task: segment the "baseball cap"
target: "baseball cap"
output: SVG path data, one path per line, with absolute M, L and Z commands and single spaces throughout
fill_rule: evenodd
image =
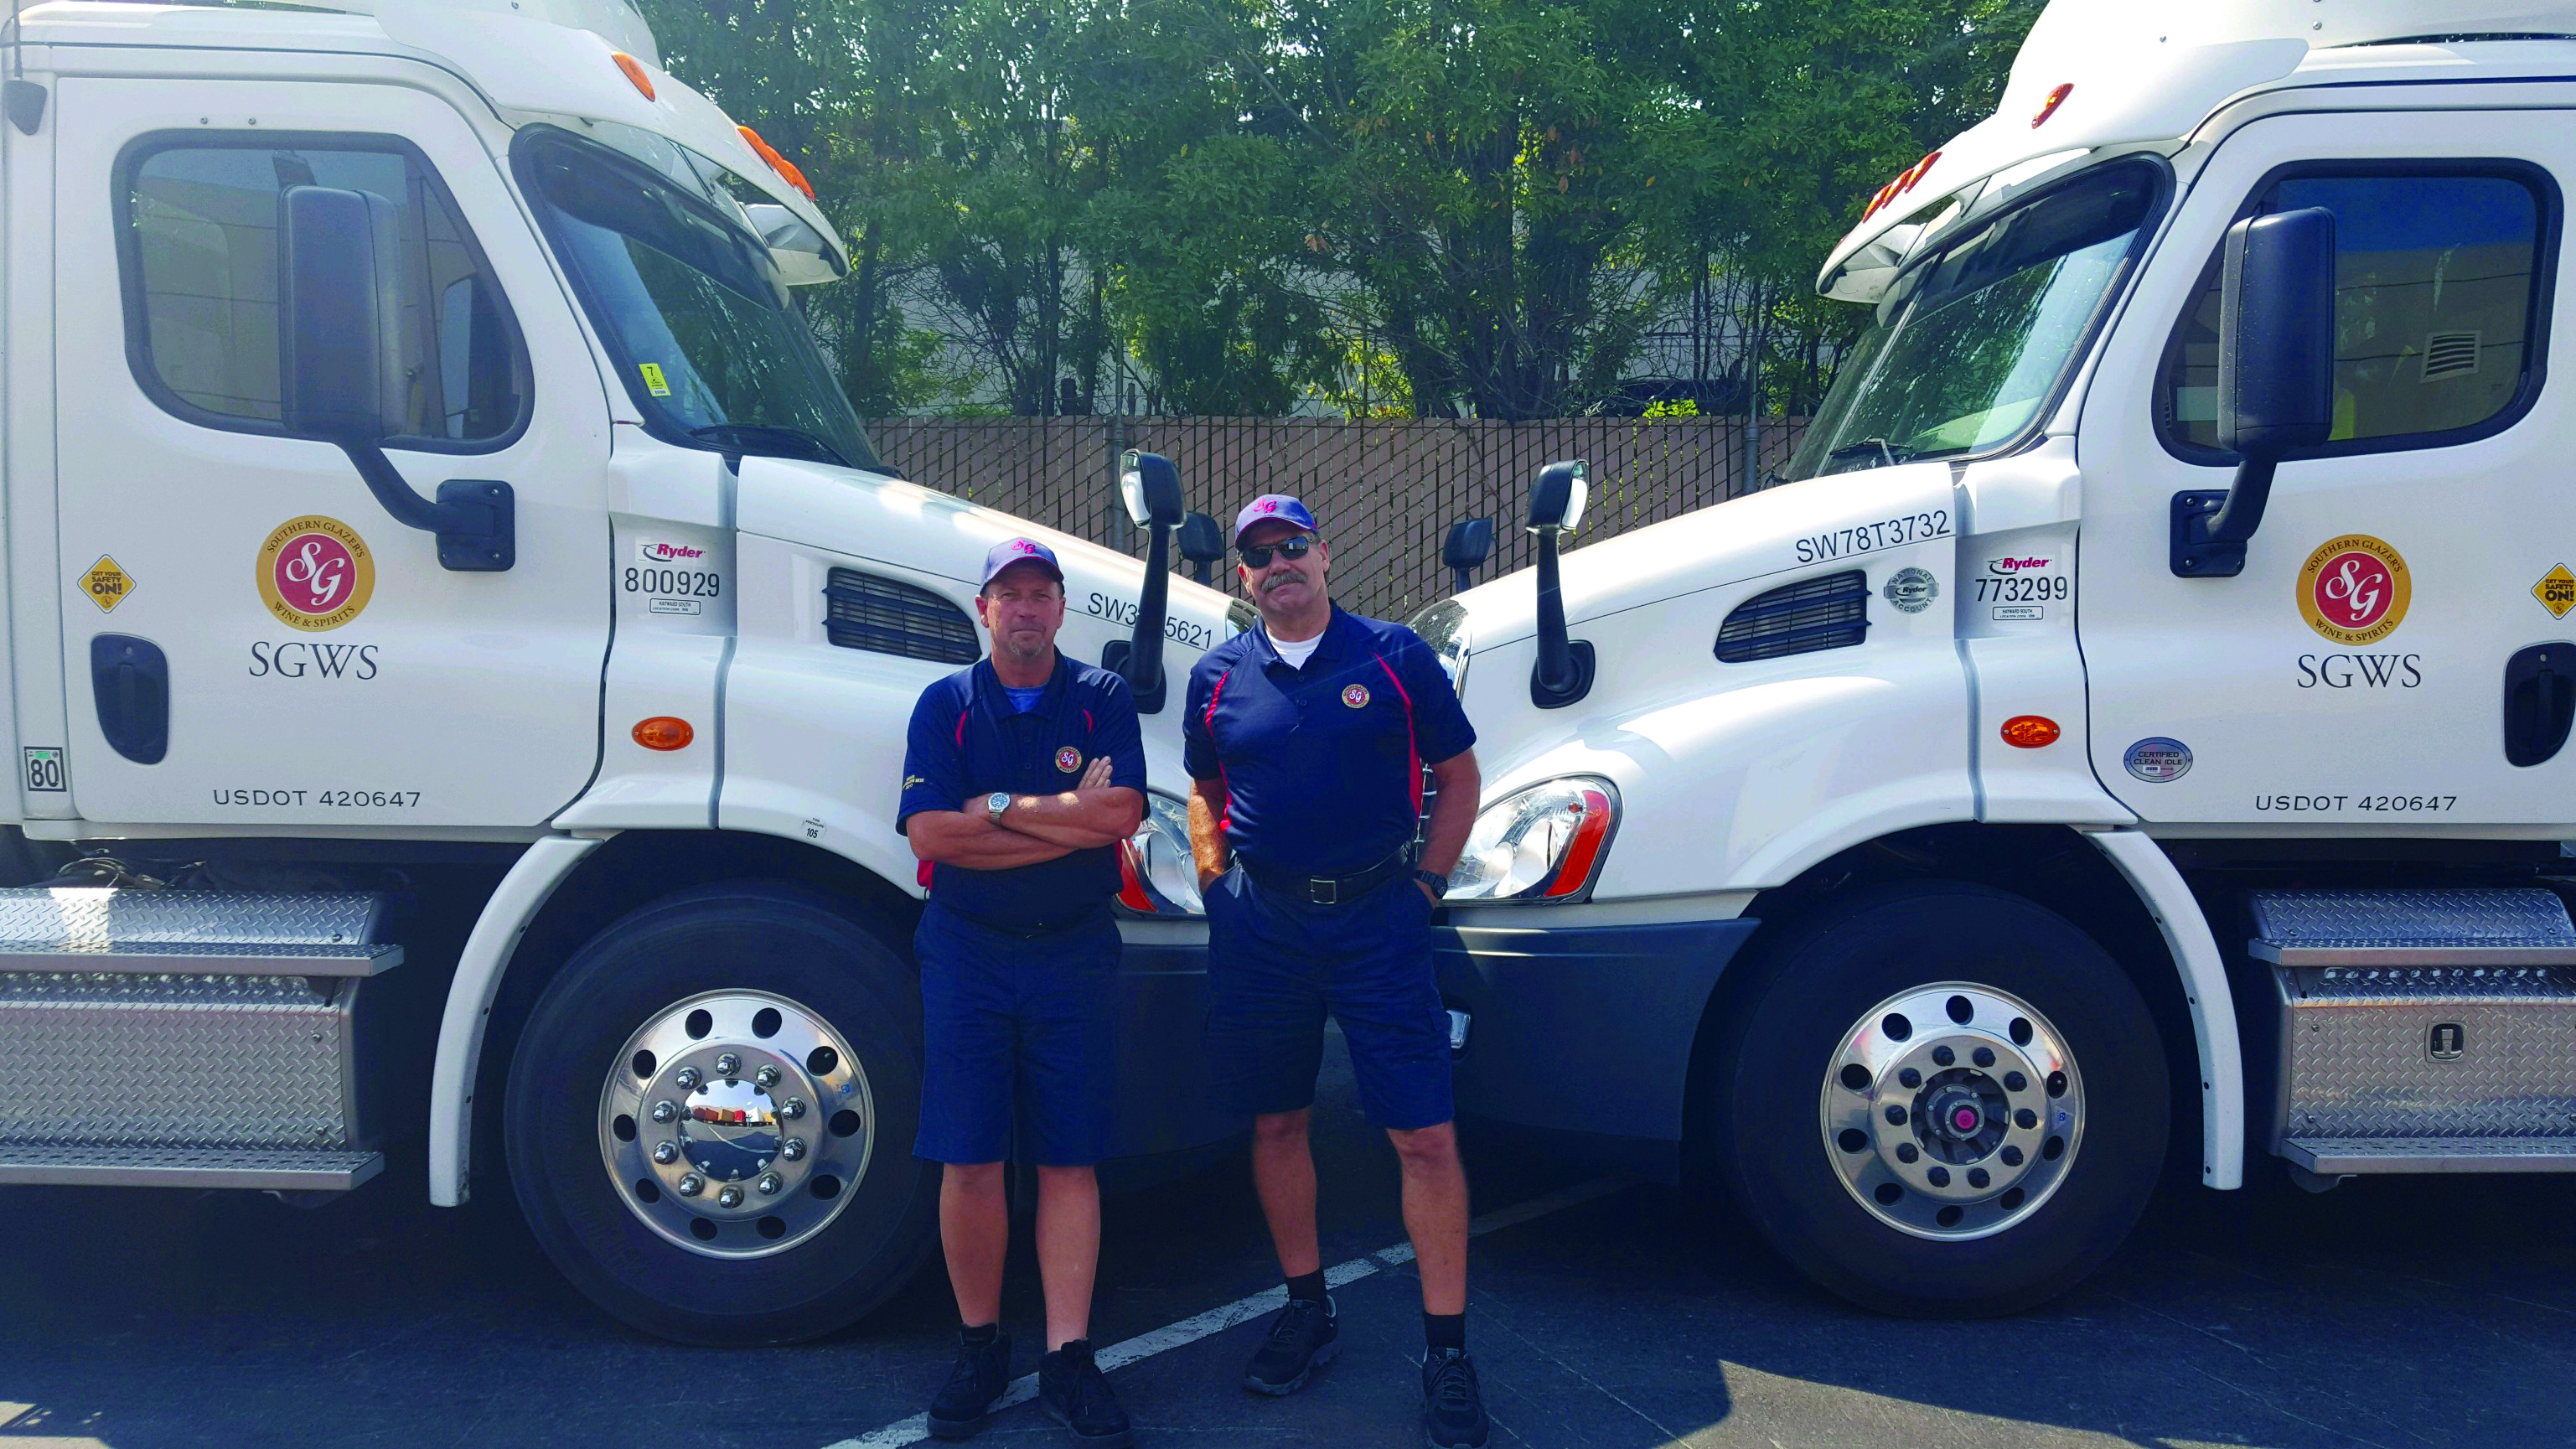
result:
M 1047 545 L 1022 537 L 1007 540 L 992 547 L 987 553 L 979 589 L 989 586 L 993 579 L 1010 566 L 1024 562 L 1034 562 L 1042 566 L 1057 582 L 1062 583 L 1065 577 L 1053 551 Z
M 1237 542 L 1253 524 L 1269 520 L 1277 520 L 1291 524 L 1300 529 L 1320 533 L 1320 528 L 1310 511 L 1296 496 L 1284 494 L 1265 494 L 1255 499 L 1238 513 L 1231 537 Z

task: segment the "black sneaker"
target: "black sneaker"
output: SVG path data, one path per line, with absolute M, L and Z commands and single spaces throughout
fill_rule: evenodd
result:
M 947 1383 L 941 1388 L 927 1414 L 927 1426 L 932 1437 L 951 1440 L 970 1438 L 980 1429 L 993 1402 L 1002 1395 L 1009 1383 L 1010 1340 L 1007 1334 L 997 1334 L 990 1343 L 977 1343 L 967 1339 L 961 1331 L 958 1355 Z
M 1046 1415 L 1065 1426 L 1076 1443 L 1101 1449 L 1124 1449 L 1132 1440 L 1130 1422 L 1094 1359 L 1091 1344 L 1086 1340 L 1074 1340 L 1042 1357 L 1039 1370 L 1039 1396 Z
M 1264 1343 L 1251 1359 L 1242 1378 L 1244 1388 L 1273 1396 L 1290 1394 L 1303 1386 L 1313 1370 L 1329 1362 L 1338 1351 L 1338 1330 L 1334 1305 L 1329 1298 L 1322 1301 L 1292 1298 L 1274 1319 Z
M 1489 1424 L 1472 1360 L 1463 1350 L 1448 1348 L 1428 1350 L 1423 1364 L 1424 1422 L 1427 1444 L 1433 1449 L 1483 1449 L 1488 1442 Z

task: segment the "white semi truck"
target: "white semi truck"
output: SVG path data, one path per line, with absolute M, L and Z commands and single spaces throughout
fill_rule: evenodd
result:
M 424 1138 L 430 1198 L 461 1203 L 477 1160 L 506 1173 L 543 1247 L 586 1294 L 644 1330 L 711 1345 L 784 1341 L 841 1327 L 897 1289 L 932 1248 L 935 1181 L 910 1154 L 920 1063 L 910 952 L 917 866 L 893 828 L 906 720 L 920 688 L 981 652 L 970 603 L 984 550 L 1014 533 L 1047 537 L 1068 571 L 1068 651 L 1121 658 L 1145 713 L 1153 802 L 1122 898 L 1125 1152 L 1168 1161 L 1237 1131 L 1196 1090 L 1204 933 L 1188 865 L 1173 679 L 1232 628 L 1226 599 L 1163 570 L 1178 483 L 1147 458 L 1126 479 L 1131 513 L 1152 531 L 1149 566 L 886 475 L 787 291 L 846 272 L 846 252 L 792 164 L 659 67 L 650 33 L 623 0 L 353 0 L 307 9 L 63 3 L 15 7 L 0 47 L 0 457 L 5 472 L 8 824 L 0 907 L 0 1182 L 261 1189 L 308 1201 L 353 1188 Z
M 2062 1289 L 2103 1260 L 2138 1219 L 2173 1149 L 2214 1190 L 2285 1171 L 2314 1189 L 2360 1174 L 2576 1171 L 2576 878 L 2559 842 L 2576 836 L 2576 492 L 2564 480 L 2576 433 L 2558 269 L 2576 163 L 2576 5 L 2563 0 L 2055 0 L 2021 50 L 1997 113 L 1890 180 L 1822 268 L 1822 292 L 1875 310 L 1778 486 L 1555 557 L 1585 480 L 1553 468 L 1532 499 L 1541 566 L 1431 606 L 1415 624 L 1447 657 L 1479 734 L 1487 797 L 1448 906 L 1441 985 L 1462 1023 L 1460 1109 L 1667 1179 L 1709 1166 L 1762 1237 L 1818 1282 L 1868 1307 L 1915 1314 L 2009 1312 Z

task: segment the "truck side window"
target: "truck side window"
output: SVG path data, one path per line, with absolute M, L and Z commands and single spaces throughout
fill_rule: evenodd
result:
M 2519 170 L 2477 175 L 2454 168 L 2432 175 L 2378 167 L 2369 173 L 2293 175 L 2275 182 L 2258 202 L 2257 214 L 2320 207 L 2334 213 L 2337 231 L 2336 319 L 2337 351 L 2333 421 L 2327 453 L 2360 452 L 2458 441 L 2517 407 L 2536 378 L 2534 340 L 2554 251 L 2555 197 Z M 2213 257 L 2203 287 L 2169 349 L 2158 393 L 2164 438 L 2179 452 L 2216 456 L 2219 270 Z
M 394 345 L 404 365 L 402 445 L 460 451 L 484 450 L 515 434 L 526 410 L 529 368 L 501 293 L 445 190 L 416 152 L 398 140 L 342 137 L 210 144 L 193 133 L 177 144 L 138 143 L 119 164 L 129 354 L 140 381 L 163 407 L 193 422 L 248 431 L 271 431 L 281 419 L 276 260 L 280 196 L 289 186 L 316 185 L 368 192 L 392 202 L 396 218 Z

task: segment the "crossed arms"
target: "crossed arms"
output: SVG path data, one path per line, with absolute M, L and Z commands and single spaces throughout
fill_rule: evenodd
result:
M 976 870 L 1000 870 L 1047 862 L 1079 850 L 1114 845 L 1132 835 L 1142 822 L 1144 803 L 1141 792 L 1131 787 L 1110 786 L 1111 760 L 1106 754 L 1090 760 L 1075 788 L 1056 795 L 1014 795 L 1000 825 L 991 824 L 983 795 L 964 802 L 955 810 L 923 810 L 908 816 L 905 831 L 918 859 Z

